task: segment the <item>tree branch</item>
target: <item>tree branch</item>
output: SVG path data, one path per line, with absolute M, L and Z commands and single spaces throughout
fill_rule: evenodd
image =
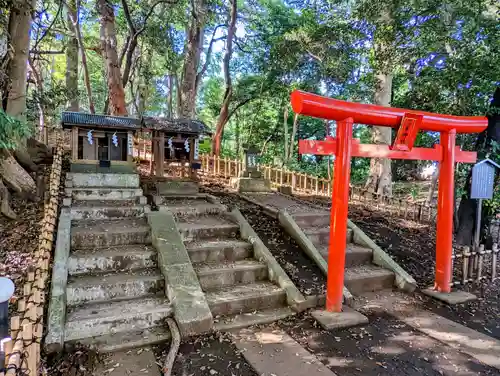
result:
M 44 31 L 38 40 L 36 40 L 34 47 L 33 45 L 33 50 L 36 50 L 38 46 L 41 42 L 46 36 L 52 28 L 53 27 L 61 12 L 62 8 L 62 2 L 60 2 L 55 16 L 54 17 L 54 18 L 47 28 Z
M 235 44 L 239 50 L 245 53 L 251 53 L 251 51 L 247 50 L 244 49 L 240 44 L 237 37 L 235 37 L 233 41 L 234 41 Z
M 197 75 L 196 80 L 196 87 L 208 68 L 214 43 L 217 41 L 225 39 L 225 37 L 215 38 L 215 35 L 218 29 L 225 26 L 224 24 L 219 24 L 214 28 L 211 39 L 206 55 L 205 61 L 200 71 Z
M 131 17 L 130 10 L 128 6 L 128 4 L 126 0 L 121 0 L 122 5 L 124 12 L 125 17 L 129 28 L 131 32 L 131 34 L 135 34 L 136 33 L 136 29 Z
M 65 47 L 62 49 L 57 51 L 47 50 L 30 50 L 30 54 L 37 55 L 53 55 L 64 54 L 66 49 Z

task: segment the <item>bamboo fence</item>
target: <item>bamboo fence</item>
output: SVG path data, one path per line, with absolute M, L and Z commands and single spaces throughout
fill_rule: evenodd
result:
M 5 369 L 0 372 L 0 376 L 39 375 L 41 368 L 40 348 L 43 331 L 43 322 L 45 295 L 49 277 L 49 268 L 57 220 L 59 192 L 62 168 L 63 141 L 59 136 L 57 143 L 50 174 L 48 195 L 44 204 L 44 214 L 40 228 L 38 247 L 35 253 L 33 267 L 27 271 L 27 281 L 24 285 L 21 298 L 17 302 L 17 314 L 10 319 L 11 340 L 4 343 L 5 361 Z
M 437 213 L 437 207 L 421 203 L 376 194 L 361 187 L 350 186 L 350 202 L 386 212 L 404 219 L 408 219 L 423 223 L 434 223 Z M 274 187 L 284 186 L 290 186 L 295 194 L 330 198 L 332 191 L 332 184 L 330 180 L 309 174 L 294 171 L 284 168 L 278 168 L 267 165 L 258 165 L 258 168 L 261 172 L 264 178 L 268 179 Z M 205 175 L 227 180 L 233 177 L 238 177 L 243 169 L 243 163 L 239 160 L 206 155 L 201 155 L 202 168 L 201 173 Z

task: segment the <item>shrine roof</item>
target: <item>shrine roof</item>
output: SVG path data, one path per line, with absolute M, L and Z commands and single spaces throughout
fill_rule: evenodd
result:
M 210 130 L 203 122 L 199 120 L 189 119 L 172 119 L 161 117 L 143 117 L 143 127 L 146 129 L 150 129 L 168 132 L 188 134 L 211 134 Z
M 71 128 L 75 126 L 86 128 L 97 128 L 116 129 L 137 130 L 141 129 L 141 123 L 140 119 L 132 117 L 125 117 L 93 114 L 87 113 L 66 111 L 62 113 L 61 122 L 63 128 Z

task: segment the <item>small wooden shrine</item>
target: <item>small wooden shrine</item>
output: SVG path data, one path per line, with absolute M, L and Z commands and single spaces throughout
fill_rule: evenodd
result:
M 151 174 L 160 177 L 166 176 L 195 179 L 197 170 L 201 168 L 199 156 L 199 143 L 203 136 L 211 134 L 206 125 L 201 121 L 188 119 L 170 119 L 159 117 L 145 117 L 143 120 L 143 131 L 151 132 L 152 157 L 150 166 Z
M 131 117 L 122 117 L 74 112 L 63 112 L 61 121 L 63 129 L 70 129 L 71 135 L 72 163 L 82 165 L 82 164 L 95 165 L 102 167 L 107 167 L 119 165 L 133 165 L 133 140 L 135 132 L 141 129 L 141 120 Z

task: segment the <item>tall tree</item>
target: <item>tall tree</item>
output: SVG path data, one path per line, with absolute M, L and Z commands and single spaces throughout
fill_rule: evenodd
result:
M 231 6 L 229 7 L 230 11 L 229 12 L 226 43 L 226 48 L 223 63 L 225 86 L 225 91 L 222 104 L 216 126 L 216 130 L 214 136 L 213 135 L 212 149 L 213 154 L 219 156 L 221 151 L 221 144 L 224 128 L 229 119 L 229 107 L 232 95 L 232 90 L 233 90 L 231 77 L 230 66 L 231 59 L 233 52 L 233 40 L 236 31 L 237 11 L 237 0 L 229 0 Z
M 187 38 L 186 42 L 183 68 L 179 87 L 178 98 L 178 113 L 180 117 L 187 118 L 192 118 L 195 114 L 195 109 L 197 92 L 200 76 L 198 72 L 203 44 L 206 19 L 207 15 L 207 5 L 205 0 L 192 0 L 191 18 L 187 33 Z
M 121 75 L 117 49 L 117 40 L 114 11 L 112 3 L 108 0 L 98 0 L 98 9 L 100 16 L 100 31 L 101 53 L 104 60 L 106 71 L 108 92 L 109 108 L 111 114 L 125 116 L 128 114 L 125 100 L 125 94 Z
M 383 106 L 390 106 L 391 102 L 394 64 L 393 57 L 394 52 L 392 47 L 394 43 L 395 29 L 392 0 L 382 4 L 379 17 L 376 23 L 376 30 L 374 36 L 374 60 L 375 78 L 374 103 Z M 385 196 L 392 196 L 392 183 L 391 160 L 383 158 L 372 158 L 370 165 L 370 171 L 365 186 L 370 191 Z M 389 127 L 380 127 L 374 126 L 372 129 L 372 143 L 378 144 L 390 145 L 392 140 L 392 129 Z
M 18 119 L 14 123 L 7 117 L 2 117 L 2 131 L 11 137 L 20 136 L 27 136 L 12 127 L 22 128 L 26 120 L 26 102 L 27 70 L 29 51 L 30 30 L 32 19 L 31 15 L 34 5 L 33 1 L 19 0 L 12 3 L 12 8 L 10 9 L 9 28 L 10 43 L 13 50 L 13 56 L 9 63 L 8 74 L 9 83 L 5 113 L 13 119 Z M 36 186 L 34 180 L 26 170 L 18 162 L 12 153 L 4 143 L 0 143 L 0 181 L 4 180 L 0 185 L 1 213 L 11 218 L 15 218 L 15 213 L 11 210 L 9 202 L 9 194 L 5 186 L 20 194 L 33 198 L 36 194 Z M 22 158 L 26 165 L 33 168 L 32 164 L 25 152 L 24 139 L 10 139 L 11 149 L 17 148 L 20 152 L 18 156 Z
M 68 101 L 68 110 L 73 111 L 79 111 L 78 75 L 78 67 L 79 63 L 78 52 L 78 41 L 77 34 L 74 27 L 70 27 L 70 34 L 67 38 L 66 57 L 66 76 L 65 76 Z M 72 25 L 73 20 L 77 19 L 77 5 L 76 0 L 67 0 L 67 20 L 68 24 Z

